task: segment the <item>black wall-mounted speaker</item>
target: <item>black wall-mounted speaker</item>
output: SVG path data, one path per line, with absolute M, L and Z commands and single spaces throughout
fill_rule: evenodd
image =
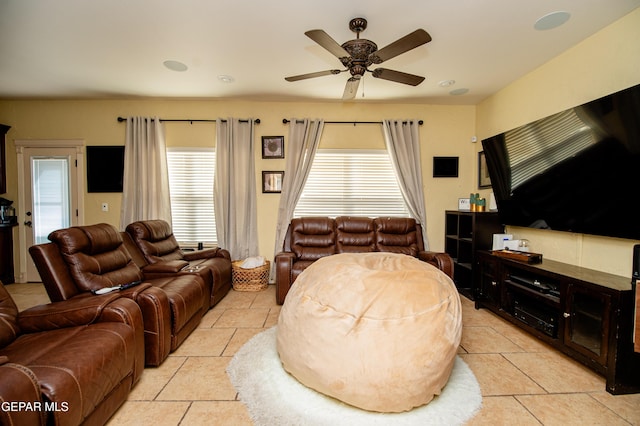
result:
M 459 157 L 433 157 L 433 177 L 458 177 Z

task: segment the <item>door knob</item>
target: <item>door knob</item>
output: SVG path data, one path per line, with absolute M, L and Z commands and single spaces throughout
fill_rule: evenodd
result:
M 24 225 L 28 227 L 32 227 L 32 221 L 26 221 L 25 220 Z

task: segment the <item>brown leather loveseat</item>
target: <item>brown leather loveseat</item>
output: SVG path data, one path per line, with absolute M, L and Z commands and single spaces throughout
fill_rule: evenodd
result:
M 137 302 L 142 311 L 145 334 L 145 356 L 147 365 L 154 366 L 161 364 L 171 351 L 175 350 L 199 324 L 204 314 L 209 309 L 210 289 L 198 275 L 169 275 L 148 279 L 133 261 L 130 254 L 124 246 L 121 233 L 112 225 L 102 224 L 74 227 L 53 231 L 48 238 L 53 242 L 31 246 L 29 251 L 39 272 L 46 291 L 52 301 L 67 300 L 85 296 L 96 290 L 140 281 L 142 283 L 117 293 Z
M 146 277 L 160 277 L 169 273 L 194 273 L 200 276 L 211 289 L 210 308 L 218 303 L 229 291 L 232 287 L 232 269 L 229 251 L 219 248 L 212 248 L 190 252 L 181 250 L 168 222 L 161 220 L 147 220 L 130 223 L 126 228 L 126 235 L 123 235 L 124 242 L 134 261 L 143 271 Z
M 449 254 L 425 251 L 421 225 L 411 218 L 387 217 L 375 218 L 353 217 L 338 217 L 334 219 L 326 217 L 304 217 L 292 219 L 287 231 L 282 252 L 275 255 L 276 289 L 276 299 L 278 304 L 283 304 L 287 293 L 298 275 L 313 262 L 325 256 L 342 253 L 381 252 L 389 252 L 410 255 L 432 264 L 445 272 L 448 276 L 453 277 L 453 264 Z
M 139 308 L 134 302 L 115 293 L 99 296 L 76 297 L 72 300 L 37 306 L 20 312 L 4 286 L 0 282 L 0 425 L 103 425 L 127 398 L 133 384 L 137 382 L 144 369 L 144 351 L 142 315 Z

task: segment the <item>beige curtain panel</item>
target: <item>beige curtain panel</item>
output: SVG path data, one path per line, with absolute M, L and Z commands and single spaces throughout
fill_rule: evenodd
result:
M 286 161 L 277 221 L 274 255 L 281 251 L 288 225 L 292 218 L 297 203 L 301 195 L 308 177 L 314 157 L 318 147 L 324 126 L 324 119 L 297 119 L 293 118 L 290 122 Z M 275 279 L 272 266 L 272 280 Z
M 232 260 L 239 260 L 259 255 L 256 206 L 257 202 L 256 193 L 254 147 L 254 120 L 242 120 L 231 118 L 225 120 L 219 118 L 216 122 L 216 165 L 214 183 L 214 206 L 216 217 L 216 228 L 219 246 L 225 248 L 230 252 Z
M 418 120 L 383 120 L 383 131 L 385 144 L 391 158 L 402 194 L 409 210 L 411 216 L 420 222 L 424 231 L 423 235 L 425 250 L 429 250 L 426 228 L 426 213 L 422 179 L 419 127 Z
M 166 155 L 166 146 L 164 134 L 164 128 L 159 118 L 143 117 L 127 117 L 126 124 L 125 151 L 123 185 L 123 197 L 120 226 L 122 230 L 129 224 L 135 221 L 143 220 L 162 219 L 172 224 L 170 201 L 168 169 Z

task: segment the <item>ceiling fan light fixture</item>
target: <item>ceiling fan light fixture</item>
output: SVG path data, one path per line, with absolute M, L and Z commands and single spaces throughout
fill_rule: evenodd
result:
M 534 23 L 534 28 L 539 31 L 544 31 L 554 29 L 562 25 L 567 22 L 570 18 L 571 14 L 565 11 L 555 11 L 541 17 Z
M 163 62 L 163 64 L 167 69 L 178 72 L 183 72 L 187 70 L 189 68 L 183 63 L 178 61 L 172 60 L 167 60 Z

